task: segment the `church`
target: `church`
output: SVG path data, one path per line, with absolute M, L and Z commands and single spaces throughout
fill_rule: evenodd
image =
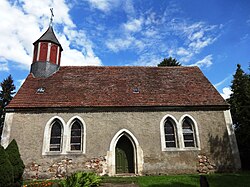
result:
M 234 171 L 240 169 L 240 160 L 236 141 L 232 125 L 232 121 L 229 106 L 201 71 L 198 67 L 175 66 L 171 67 L 105 66 L 60 66 L 62 47 L 50 25 L 46 32 L 34 43 L 34 50 L 30 73 L 17 93 L 6 109 L 6 114 L 1 144 L 6 147 L 13 138 L 17 141 L 20 153 L 25 165 L 25 178 L 47 178 L 55 175 L 59 177 L 72 172 L 93 170 L 102 175 L 116 176 L 129 174 L 134 175 L 152 175 L 182 173 L 196 173 L 199 167 L 204 167 L 208 170 L 219 171 Z M 198 161 L 203 157 L 208 161 L 209 166 Z

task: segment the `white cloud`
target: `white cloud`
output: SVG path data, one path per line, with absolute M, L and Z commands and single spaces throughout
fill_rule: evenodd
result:
M 5 63 L 0 64 L 0 71 L 10 72 L 9 71 L 8 63 L 7 62 Z
M 106 42 L 106 46 L 110 49 L 115 52 L 117 52 L 121 50 L 125 50 L 129 48 L 129 47 L 135 40 L 136 39 L 132 37 L 128 37 L 126 38 L 119 38 L 110 40 Z
M 158 33 L 158 31 L 153 29 L 147 29 L 144 33 L 145 36 L 148 37 L 153 37 L 157 35 Z
M 100 10 L 105 12 L 110 11 L 110 10 L 114 4 L 115 4 L 119 1 L 115 0 L 88 0 L 88 1 L 92 7 Z
M 126 31 L 133 32 L 137 32 L 141 30 L 143 21 L 142 19 L 134 19 L 124 24 L 123 26 L 125 30 Z
M 157 64 L 159 64 L 162 60 L 162 58 L 155 54 L 149 52 L 147 53 L 146 53 L 140 56 L 137 61 L 133 62 L 132 65 L 137 66 L 157 66 Z M 129 65 L 131 65 L 130 63 Z
M 194 33 L 192 33 L 189 37 L 189 38 L 191 41 L 200 39 L 204 36 L 204 32 L 201 30 L 199 31 L 198 31 Z
M 207 46 L 212 43 L 213 43 L 213 39 L 211 38 L 204 38 L 204 40 L 199 40 L 199 39 L 190 43 L 189 46 L 191 48 L 196 52 L 196 51 L 198 52 L 203 48 Z
M 71 35 L 68 37 L 72 37 L 71 40 L 68 40 L 65 35 L 61 35 L 59 39 L 61 43 L 62 46 L 64 46 L 62 54 L 61 63 L 62 66 L 77 66 L 96 65 L 101 65 L 101 60 L 97 57 L 95 55 L 90 46 L 87 47 L 80 51 L 76 49 L 71 49 L 70 46 L 70 41 L 72 41 L 72 43 L 77 43 L 77 41 L 78 35 L 74 38 L 75 37 Z M 82 44 L 79 44 L 80 48 Z
M 121 9 L 129 16 L 133 16 L 135 14 L 135 10 L 133 4 L 133 0 L 86 0 L 90 5 L 92 8 L 97 9 L 105 13 L 110 13 L 112 10 L 117 9 Z
M 230 97 L 230 96 L 232 93 L 231 89 L 228 87 L 226 87 L 222 89 L 223 93 L 221 93 L 221 96 L 225 99 L 231 98 Z
M 59 40 L 64 50 L 62 54 L 62 65 L 67 64 L 69 59 L 63 57 L 73 55 L 75 57 L 70 62 L 73 66 L 75 62 L 80 65 L 92 64 L 101 65 L 101 61 L 93 52 L 91 43 L 85 36 L 83 31 L 78 31 L 69 14 L 69 6 L 62 0 L 50 0 L 38 1 L 22 0 L 21 2 L 13 4 L 6 0 L 0 0 L 0 18 L 1 22 L 0 33 L 0 40 L 5 42 L 0 42 L 0 61 L 4 60 L 10 63 L 14 62 L 20 67 L 24 69 L 29 69 L 32 61 L 33 49 L 32 43 L 38 39 L 46 30 L 48 27 L 50 19 L 50 7 L 54 7 L 54 29 Z M 62 31 L 58 30 L 59 26 L 67 29 Z M 61 40 L 64 36 L 65 40 L 61 41 Z M 63 54 L 67 52 L 69 54 Z M 82 63 L 78 62 L 82 61 Z
M 182 56 L 187 56 L 189 53 L 190 52 L 182 47 L 180 47 L 177 52 L 177 55 Z
M 186 19 L 180 20 L 176 19 L 172 19 L 169 24 L 172 31 L 179 39 L 183 38 L 184 42 L 178 44 L 182 46 L 174 48 L 172 54 L 180 57 L 180 62 L 183 63 L 189 62 L 193 56 L 199 53 L 204 48 L 212 44 L 218 39 L 219 35 L 217 33 L 221 27 L 220 25 L 208 25 L 203 22 L 187 23 Z M 198 65 L 200 66 L 205 64 L 203 63 L 208 64 L 204 67 L 208 67 L 213 63 L 208 59 L 212 57 L 207 57 L 205 60 L 208 62 L 202 61 L 194 65 Z
M 125 0 L 121 1 L 123 2 L 123 8 L 125 12 L 129 15 L 134 15 L 135 13 L 134 5 L 133 4 L 133 0 Z
M 232 76 L 231 75 L 227 77 L 221 81 L 215 84 L 214 87 L 217 88 L 219 87 L 228 81 Z
M 212 54 L 208 55 L 204 58 L 202 60 L 198 61 L 196 63 L 189 65 L 191 66 L 195 66 L 202 67 L 206 66 L 204 67 L 208 67 L 212 65 L 212 55 L 210 55 Z

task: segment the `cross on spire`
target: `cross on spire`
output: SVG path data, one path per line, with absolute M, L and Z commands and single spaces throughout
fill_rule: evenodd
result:
M 50 8 L 51 14 L 50 22 L 50 26 L 52 26 L 53 19 L 54 15 L 53 12 L 53 8 Z

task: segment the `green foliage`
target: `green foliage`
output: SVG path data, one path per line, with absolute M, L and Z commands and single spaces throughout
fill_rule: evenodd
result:
M 8 187 L 12 185 L 14 181 L 13 172 L 13 168 L 8 158 L 8 156 L 3 147 L 0 144 L 0 187 Z
M 66 180 L 61 183 L 65 186 L 63 187 L 92 187 L 99 186 L 100 182 L 101 182 L 101 178 L 94 173 L 79 172 L 75 172 L 77 173 L 74 173 L 70 176 L 65 179 Z
M 6 149 L 7 150 L 5 150 L 9 157 L 9 161 L 10 161 L 13 167 L 14 181 L 15 183 L 19 183 L 21 184 L 22 177 L 24 170 L 25 167 L 23 162 L 20 156 L 19 149 L 17 143 L 15 139 L 13 139 Z
M 11 95 L 15 94 L 14 89 L 15 91 L 15 88 L 12 77 L 10 74 L 8 77 L 1 82 L 0 95 L 0 137 L 1 139 L 2 131 L 4 122 L 5 112 L 4 114 L 4 109 L 9 103 L 12 100 L 13 96 Z
M 3 106 L 3 108 L 9 104 L 9 103 L 13 97 L 12 95 L 16 93 L 14 92 L 15 88 L 15 85 L 14 87 L 13 79 L 11 75 L 9 75 L 6 79 L 5 78 L 1 84 L 0 98 L 1 102 L 1 106 Z
M 250 75 L 246 73 L 242 70 L 240 65 L 238 63 L 236 72 L 233 77 L 234 77 L 231 87 L 232 91 L 233 92 L 228 100 L 230 104 L 232 117 L 234 126 L 235 126 L 235 131 L 237 139 L 238 145 L 240 151 L 242 164 L 243 168 L 246 168 L 247 165 L 249 170 L 250 164 L 249 158 L 250 154 L 250 143 L 249 145 L 250 139 Z
M 157 65 L 158 67 L 167 66 L 181 66 L 181 62 L 180 64 L 175 58 L 170 57 L 168 58 L 164 58 L 162 62 L 161 62 Z

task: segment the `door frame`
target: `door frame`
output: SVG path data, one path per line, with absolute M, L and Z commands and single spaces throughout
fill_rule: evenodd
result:
M 142 174 L 143 166 L 143 152 L 136 137 L 128 130 L 126 129 L 122 129 L 118 131 L 112 139 L 110 145 L 109 150 L 107 153 L 108 174 L 109 176 L 113 176 L 116 175 L 115 151 L 116 145 L 119 139 L 123 136 L 125 136 L 130 140 L 134 150 L 134 167 L 135 173 L 136 175 L 140 175 Z

